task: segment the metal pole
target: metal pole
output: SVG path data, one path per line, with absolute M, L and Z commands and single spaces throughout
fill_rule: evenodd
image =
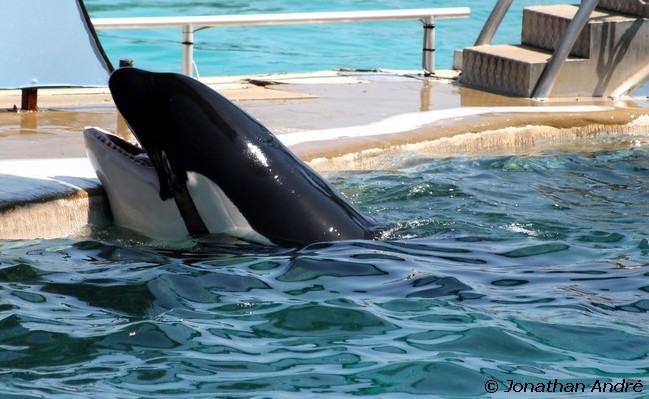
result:
M 21 100 L 21 111 L 35 111 L 38 109 L 37 102 L 38 97 L 37 92 L 38 88 L 23 88 L 21 92 L 22 93 Z
M 536 99 L 547 99 L 556 81 L 559 72 L 569 55 L 579 35 L 589 20 L 591 14 L 598 4 L 598 0 L 582 0 L 581 4 L 575 16 L 567 28 L 557 48 L 542 73 L 535 89 L 532 97 Z
M 495 6 L 479 35 L 475 43 L 475 46 L 486 45 L 490 44 L 504 18 L 513 2 L 513 0 L 499 0 Z
M 435 74 L 435 22 L 433 16 L 429 16 L 423 19 L 424 27 L 423 52 L 422 57 L 422 66 L 425 76 L 429 76 Z
M 192 76 L 193 64 L 193 50 L 194 38 L 193 25 L 190 23 L 183 25 L 182 54 L 182 73 L 188 76 Z
M 120 68 L 133 67 L 134 65 L 134 60 L 128 59 L 120 59 L 119 62 L 119 66 Z

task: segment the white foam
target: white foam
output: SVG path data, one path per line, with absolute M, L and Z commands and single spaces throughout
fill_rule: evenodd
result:
M 412 113 L 398 115 L 367 125 L 319 130 L 315 130 L 284 134 L 277 136 L 284 145 L 290 146 L 303 143 L 333 140 L 343 138 L 366 137 L 411 131 L 439 121 L 493 113 L 497 114 L 518 113 L 581 113 L 611 111 L 613 107 L 601 106 L 553 106 L 531 107 L 468 107 Z

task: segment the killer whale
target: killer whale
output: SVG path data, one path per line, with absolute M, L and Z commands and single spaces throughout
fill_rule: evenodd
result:
M 99 128 L 88 127 L 84 131 L 87 154 L 108 195 L 109 203 L 116 223 L 152 237 L 172 238 L 190 235 L 226 234 L 258 242 L 286 246 L 303 246 L 314 242 L 371 238 L 376 234 L 375 222 L 361 214 L 339 191 L 289 150 L 263 125 L 236 105 L 198 80 L 180 74 L 151 72 L 134 68 L 122 68 L 112 73 L 109 79 L 109 88 L 115 104 L 141 146 L 133 145 Z

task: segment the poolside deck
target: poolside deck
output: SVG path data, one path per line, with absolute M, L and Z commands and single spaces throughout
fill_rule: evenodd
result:
M 649 142 L 649 102 L 645 95 L 624 100 L 564 98 L 540 102 L 485 93 L 457 85 L 452 71 L 438 72 L 435 77 L 424 78 L 415 71 L 350 72 L 324 71 L 315 73 L 207 78 L 202 80 L 237 103 L 267 126 L 302 158 L 321 171 L 353 169 L 380 169 L 404 166 L 416 158 L 512 154 L 530 154 L 545 150 L 567 148 L 588 149 L 599 143 L 625 146 Z M 107 220 L 110 216 L 103 192 L 85 155 L 81 132 L 85 126 L 98 126 L 128 138 L 130 132 L 117 113 L 107 89 L 44 89 L 39 92 L 39 111 L 30 113 L 11 112 L 14 106 L 20 104 L 20 91 L 0 91 L 0 222 L 0 239 L 52 238 L 77 234 L 88 224 Z

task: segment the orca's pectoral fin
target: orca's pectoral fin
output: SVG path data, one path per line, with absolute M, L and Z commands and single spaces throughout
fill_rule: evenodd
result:
M 158 173 L 160 184 L 160 196 L 162 200 L 173 198 L 177 206 L 181 216 L 189 233 L 193 235 L 209 234 L 209 231 L 200 215 L 192 198 L 187 188 L 187 175 L 183 170 L 183 176 L 179 176 L 173 170 L 164 151 L 154 151 L 148 154 L 157 172 L 162 171 L 164 173 Z

